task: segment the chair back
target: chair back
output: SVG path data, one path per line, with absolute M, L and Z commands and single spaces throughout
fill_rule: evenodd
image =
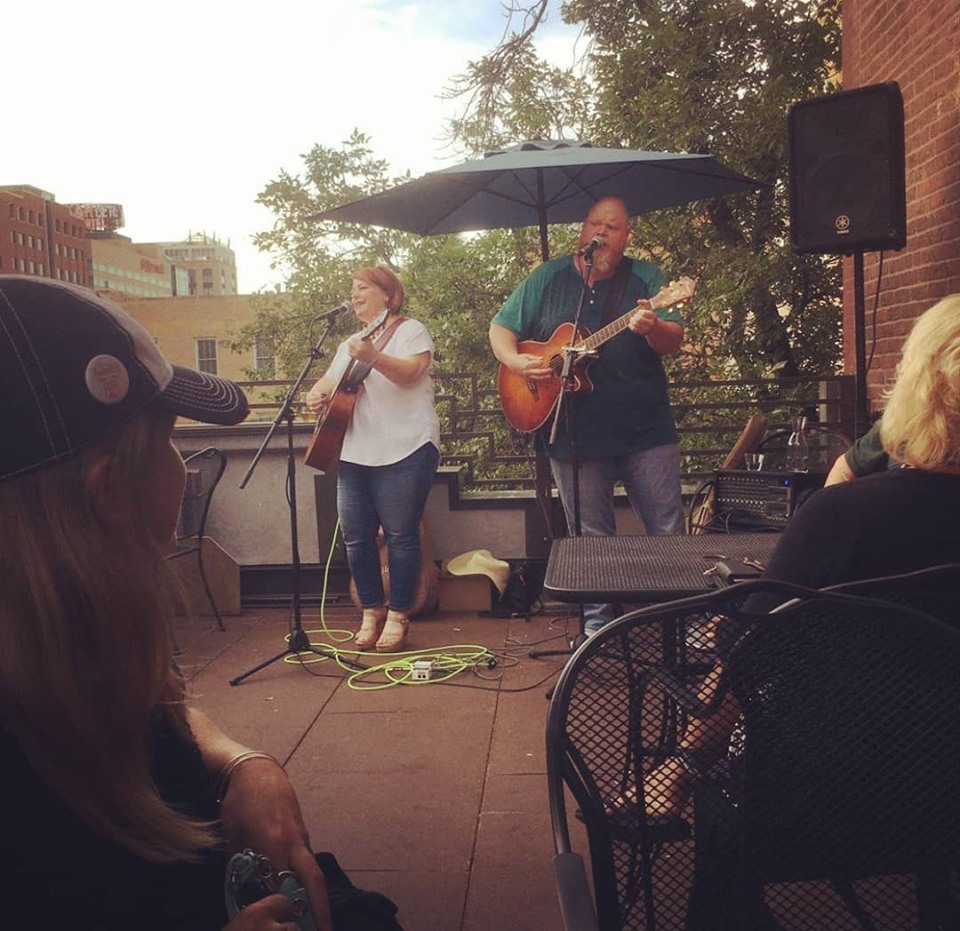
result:
M 563 785 L 575 799 L 587 832 L 599 925 L 601 929 L 922 928 L 921 913 L 958 925 L 944 870 L 960 863 L 960 695 L 954 685 L 960 665 L 960 634 L 942 622 L 902 605 L 762 581 L 736 585 L 715 594 L 632 612 L 589 639 L 568 664 L 553 694 L 547 730 L 548 785 L 558 853 L 570 849 Z M 654 819 L 645 813 L 645 802 L 657 796 L 659 764 L 669 756 L 683 761 L 695 788 L 682 818 Z M 684 729 L 730 708 L 729 696 L 736 699 L 737 722 L 723 752 L 677 750 Z M 703 694 L 704 648 L 713 645 L 695 637 L 715 615 L 721 615 L 723 671 L 715 694 Z M 768 615 L 750 613 L 749 597 L 776 593 L 787 605 Z
M 960 564 L 951 563 L 905 573 L 873 578 L 829 587 L 826 591 L 886 600 L 922 611 L 960 630 Z
M 218 448 L 210 446 L 184 458 L 187 474 L 177 531 L 177 554 L 181 555 L 200 546 L 205 531 L 207 519 L 213 494 L 224 472 L 226 464 L 225 454 Z

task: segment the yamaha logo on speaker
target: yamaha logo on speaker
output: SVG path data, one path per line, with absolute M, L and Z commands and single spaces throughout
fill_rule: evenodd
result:
M 834 224 L 835 229 L 838 235 L 845 235 L 849 234 L 851 225 L 850 216 L 843 214 L 836 217 Z

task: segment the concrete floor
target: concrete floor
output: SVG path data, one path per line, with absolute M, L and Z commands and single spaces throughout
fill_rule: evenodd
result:
M 548 702 L 545 697 L 566 657 L 530 658 L 531 649 L 564 649 L 577 618 L 557 605 L 558 613 L 546 612 L 529 620 L 485 618 L 470 614 L 436 614 L 412 622 L 408 648 L 417 651 L 439 651 L 445 665 L 463 669 L 446 682 L 402 684 L 383 674 L 355 676 L 327 651 L 302 664 L 292 657 L 273 663 L 232 687 L 228 682 L 283 650 L 292 620 L 290 609 L 255 609 L 227 619 L 224 633 L 203 617 L 178 620 L 176 633 L 195 702 L 236 739 L 274 754 L 284 764 L 298 792 L 314 848 L 332 851 L 357 885 L 383 892 L 397 903 L 404 931 L 542 931 L 561 928 L 551 868 L 553 850 L 545 778 L 544 733 Z M 326 609 L 326 623 L 335 633 L 324 634 L 318 607 L 304 608 L 300 617 L 312 643 L 349 646 L 342 631 L 355 627 L 357 612 L 350 607 Z M 494 654 L 496 667 L 473 664 L 484 648 Z M 366 666 L 384 661 L 374 654 L 361 657 Z

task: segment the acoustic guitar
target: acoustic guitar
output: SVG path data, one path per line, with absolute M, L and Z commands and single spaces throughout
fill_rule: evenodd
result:
M 312 437 L 305 453 L 304 461 L 306 465 L 323 472 L 327 471 L 339 458 L 346 430 L 352 418 L 359 388 L 371 369 L 370 365 L 352 359 L 339 379 L 326 407 L 320 414 Z M 382 328 L 390 312 L 386 309 L 360 333 L 360 339 L 369 340 Z
M 547 342 L 522 341 L 517 344 L 517 352 L 539 356 L 553 372 L 556 377 L 544 379 L 533 379 L 514 372 L 504 365 L 500 364 L 498 376 L 498 391 L 502 409 L 508 422 L 519 432 L 532 432 L 540 428 L 550 416 L 557 402 L 563 386 L 561 375 L 564 365 L 564 352 L 572 350 L 576 352 L 571 383 L 568 390 L 572 392 L 588 392 L 594 389 L 587 373 L 588 364 L 595 358 L 600 346 L 627 328 L 631 317 L 638 310 L 635 306 L 626 313 L 592 335 L 580 327 L 581 341 L 577 343 L 572 322 L 559 325 Z M 696 280 L 684 276 L 677 282 L 669 284 L 646 302 L 654 310 L 676 304 L 691 298 L 696 290 Z

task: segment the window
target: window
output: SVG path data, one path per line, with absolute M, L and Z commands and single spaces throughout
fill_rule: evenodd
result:
M 215 375 L 217 374 L 217 351 L 216 340 L 211 338 L 198 338 L 196 341 L 196 366 L 199 371 Z
M 254 369 L 265 376 L 272 379 L 275 375 L 275 358 L 273 341 L 268 339 L 263 339 L 257 338 L 254 343 Z

